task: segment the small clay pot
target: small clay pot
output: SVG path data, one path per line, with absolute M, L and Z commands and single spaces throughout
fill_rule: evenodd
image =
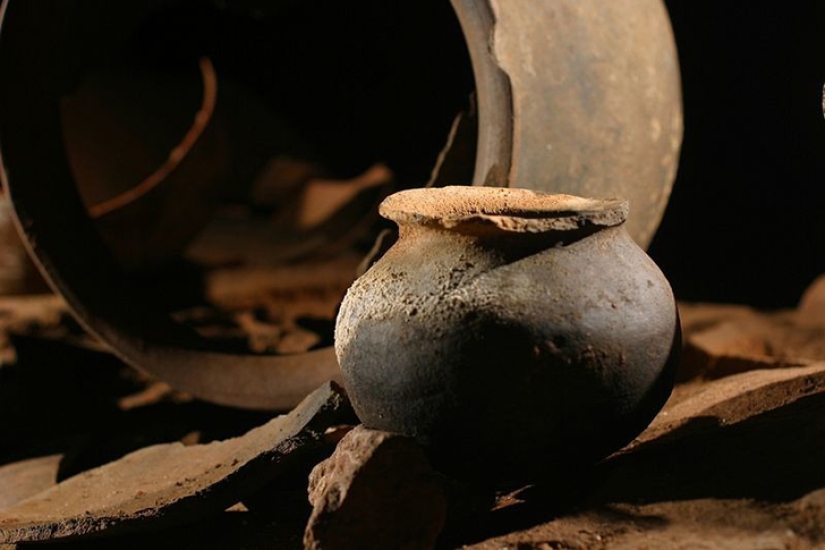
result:
M 451 187 L 402 191 L 383 201 L 380 214 L 400 225 L 400 241 L 348 290 L 337 320 L 335 345 L 348 393 L 362 422 L 368 427 L 413 436 L 428 448 L 437 465 L 449 473 L 506 482 L 554 475 L 558 465 L 592 463 L 625 445 L 648 425 L 669 396 L 680 347 L 680 328 L 673 294 L 663 274 L 623 228 L 629 209 L 626 201 L 586 199 L 567 195 L 548 195 L 520 189 Z

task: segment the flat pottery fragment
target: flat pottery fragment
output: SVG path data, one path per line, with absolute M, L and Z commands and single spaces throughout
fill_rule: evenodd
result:
M 795 312 L 776 313 L 770 314 L 752 312 L 751 314 L 720 322 L 699 330 L 695 330 L 686 336 L 685 362 L 690 364 L 681 375 L 688 377 L 700 375 L 709 378 L 717 378 L 754 369 L 806 365 L 825 360 L 825 325 L 800 325 Z
M 825 391 L 825 363 L 818 363 L 805 367 L 793 367 L 755 370 L 730 376 L 704 384 L 695 394 L 673 405 L 667 405 L 645 432 L 627 448 L 631 449 L 639 444 L 660 438 L 683 427 L 695 418 L 713 419 L 713 426 L 731 425 L 756 415 L 788 405 L 799 399 Z
M 687 337 L 696 332 L 701 331 L 725 321 L 734 321 L 754 315 L 756 312 L 753 308 L 741 305 L 706 303 L 679 302 L 678 306 L 683 337 Z
M 412 439 L 389 433 L 357 427 L 344 437 L 331 457 L 317 466 L 310 475 L 309 497 L 314 509 L 305 532 L 304 543 L 307 550 L 352 550 L 368 548 L 422 550 L 434 548 L 436 540 L 444 525 L 446 510 L 444 490 L 421 449 Z
M 825 326 L 825 275 L 821 275 L 810 285 L 801 298 L 796 314 L 796 320 L 801 325 Z
M 6 465 L 0 467 L 0 510 L 7 508 L 46 490 L 56 485 L 60 464 L 63 458 L 62 454 L 30 459 Z
M 283 473 L 292 458 L 322 443 L 327 428 L 350 421 L 351 411 L 346 397 L 332 382 L 311 393 L 292 413 L 277 418 L 241 437 L 215 443 L 185 447 L 178 443 L 148 447 L 109 464 L 79 474 L 36 496 L 0 512 L 0 543 L 49 540 L 96 534 L 110 534 L 158 528 L 193 520 L 221 512 Z

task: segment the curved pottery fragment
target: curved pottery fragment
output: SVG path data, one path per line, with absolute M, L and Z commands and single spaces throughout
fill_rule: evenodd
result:
M 650 241 L 667 202 L 676 167 L 682 128 L 680 86 L 676 52 L 666 11 L 660 0 L 451 0 L 464 35 L 474 70 L 479 119 L 473 185 L 524 188 L 592 196 L 624 196 L 630 200 L 634 213 L 627 222 L 630 233 L 642 247 Z M 177 0 L 154 0 L 137 3 L 100 2 L 92 9 L 81 9 L 79 2 L 5 0 L 0 5 L 0 73 L 9 85 L 0 87 L 0 178 L 12 201 L 26 245 L 50 283 L 62 294 L 80 322 L 128 363 L 196 397 L 221 404 L 254 409 L 288 409 L 319 384 L 338 375 L 334 355 L 329 348 L 289 357 L 254 356 L 217 352 L 211 343 L 169 319 L 151 290 L 133 288 L 102 241 L 79 196 L 65 153 L 60 108 L 62 99 L 75 92 L 85 73 L 111 51 L 117 51 L 143 20 L 157 12 L 180 5 Z M 26 63 L 20 63 L 20 51 L 28 52 Z
M 628 233 L 644 248 L 651 242 L 666 207 L 677 170 L 683 132 L 680 71 L 674 39 L 665 5 L 659 0 L 452 0 L 466 35 L 476 75 L 480 122 L 479 143 L 474 185 L 506 186 L 595 197 L 620 196 L 629 200 L 632 210 L 627 222 Z
M 430 449 L 440 467 L 468 476 L 479 466 L 499 480 L 545 476 L 551 464 L 596 461 L 622 446 L 645 429 L 670 394 L 681 341 L 676 306 L 668 281 L 626 232 L 627 203 L 621 200 L 594 200 L 565 195 L 545 195 L 526 190 L 461 187 L 408 191 L 391 196 L 381 206 L 381 214 L 399 224 L 400 241 L 351 287 L 342 305 L 336 325 L 336 351 L 352 403 L 365 427 L 413 436 Z

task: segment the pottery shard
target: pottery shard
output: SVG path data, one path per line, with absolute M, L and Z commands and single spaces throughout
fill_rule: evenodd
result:
M 800 399 L 825 391 L 825 361 L 804 367 L 775 368 L 742 373 L 702 384 L 701 389 L 688 398 L 671 406 L 667 405 L 646 431 L 637 438 L 625 451 L 646 442 L 651 441 L 675 432 L 697 418 L 714 418 L 712 426 L 736 424 L 754 416 L 786 406 Z
M 701 375 L 706 378 L 718 378 L 741 372 L 757 369 L 807 365 L 825 360 L 825 326 L 802 325 L 797 322 L 796 312 L 785 312 L 766 314 L 753 312 L 749 315 L 722 321 L 702 329 L 692 331 L 685 339 L 685 353 L 682 377 Z
M 30 459 L 6 465 L 0 467 L 0 509 L 6 508 L 48 489 L 57 484 L 58 471 L 63 458 L 62 454 Z
M 39 541 L 95 534 L 127 532 L 178 524 L 222 511 L 279 476 L 302 451 L 313 449 L 324 441 L 324 434 L 329 427 L 350 421 L 352 412 L 342 391 L 330 382 L 312 393 L 295 410 L 237 438 L 205 445 L 185 446 L 178 443 L 148 447 L 107 465 L 77 475 L 44 492 L 0 512 L 0 544 L 27 541 Z
M 397 435 L 358 427 L 344 437 L 331 457 L 317 466 L 310 475 L 309 498 L 314 508 L 304 535 L 305 550 L 341 550 L 370 548 L 418 550 L 432 549 L 444 525 L 446 505 L 444 490 L 436 474 L 432 470 L 421 449 L 412 439 Z
M 820 275 L 808 288 L 803 295 L 798 306 L 796 320 L 800 325 L 815 326 L 825 326 L 825 275 Z

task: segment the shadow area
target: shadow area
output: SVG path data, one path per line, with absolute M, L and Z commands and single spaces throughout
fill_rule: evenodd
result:
M 148 548 L 163 550 L 196 550 L 203 549 L 226 550 L 268 550 L 272 549 L 299 550 L 303 548 L 303 530 L 301 525 L 268 521 L 253 514 L 245 513 L 226 512 L 208 521 L 153 533 L 139 534 L 109 538 L 83 539 L 45 544 L 18 544 L 19 550 L 42 548 L 51 548 L 57 550 L 144 550 Z
M 0 413 L 4 421 L 0 424 L 0 465 L 53 454 L 64 454 L 58 475 L 60 480 L 119 458 L 126 454 L 154 444 L 178 441 L 187 437 L 201 443 L 237 436 L 271 419 L 272 414 L 229 409 L 194 400 L 180 402 L 164 397 L 127 410 L 120 406 L 120 400 L 144 392 L 151 383 L 109 353 L 82 348 L 59 341 L 16 335 L 12 340 L 18 355 L 17 363 L 0 369 Z
M 656 515 L 655 508 L 646 512 L 635 512 L 632 507 L 660 503 L 677 503 L 700 499 L 724 499 L 776 504 L 792 502 L 825 486 L 825 393 L 804 398 L 775 410 L 759 414 L 733 425 L 721 425 L 714 417 L 698 417 L 668 434 L 641 445 L 627 454 L 615 456 L 589 469 L 568 469 L 558 475 L 558 481 L 524 488 L 505 498 L 507 505 L 501 506 L 502 499 L 489 499 L 485 505 L 476 500 L 477 507 L 457 521 L 453 517 L 449 531 L 442 537 L 442 548 L 457 547 L 532 528 L 559 519 L 587 516 L 603 525 L 630 525 L 647 530 L 665 529 L 672 519 Z M 714 521 L 710 510 L 705 520 Z
M 599 489 L 588 500 L 595 503 L 617 502 L 639 504 L 708 498 L 727 499 L 750 499 L 773 503 L 792 501 L 825 486 L 825 393 L 803 398 L 774 410 L 762 413 L 730 426 L 720 426 L 715 418 L 697 418 L 666 436 L 642 445 L 630 453 L 606 462 L 598 469 Z

